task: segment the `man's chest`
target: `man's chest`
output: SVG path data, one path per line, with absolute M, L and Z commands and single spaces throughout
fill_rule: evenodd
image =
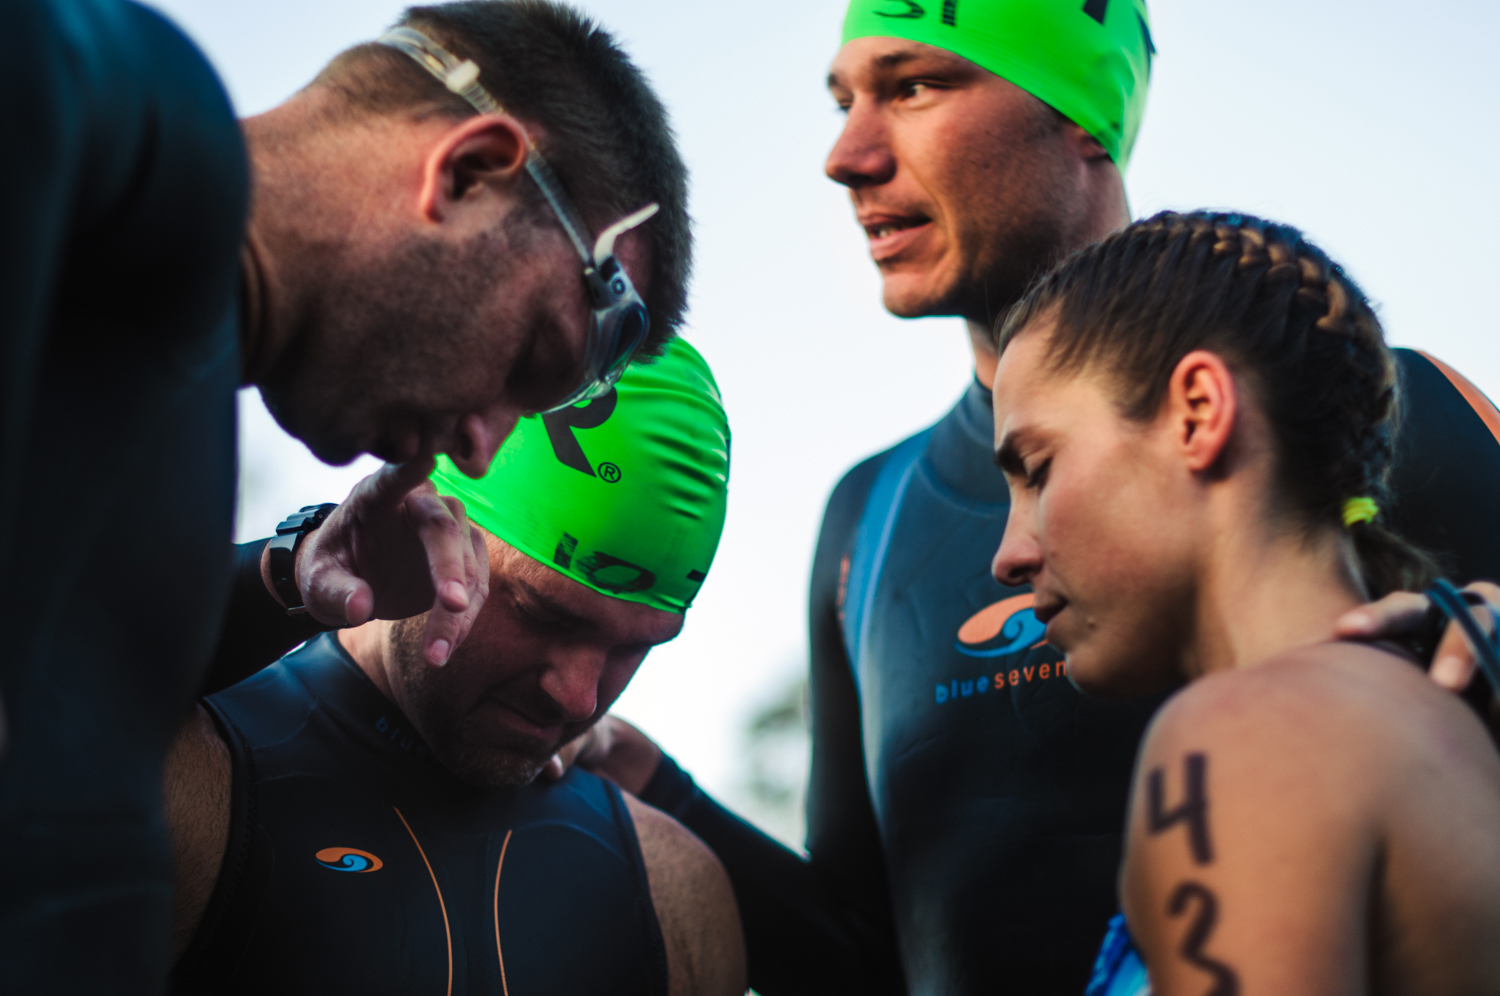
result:
M 257 784 L 250 854 L 230 919 L 248 920 L 249 937 L 232 975 L 232 992 L 496 993 L 519 988 L 528 992 L 647 992 L 651 983 L 651 911 L 639 870 L 603 821 L 598 827 L 536 813 L 487 812 L 485 806 L 435 812 L 423 799 L 373 784 L 293 772 Z

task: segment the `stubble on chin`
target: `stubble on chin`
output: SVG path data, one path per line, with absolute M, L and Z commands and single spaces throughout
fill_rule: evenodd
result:
M 509 255 L 518 239 L 515 224 L 498 231 L 485 232 L 456 247 L 418 236 L 407 237 L 374 259 L 332 268 L 296 335 L 260 386 L 279 425 L 300 439 L 325 463 L 342 464 L 382 444 L 392 418 L 427 419 L 446 409 L 454 394 L 473 393 L 473 385 L 463 383 L 467 367 L 454 358 L 486 356 L 494 331 L 478 317 L 486 314 L 485 304 L 510 274 Z M 472 365 L 473 376 L 479 376 L 485 365 Z
M 463 668 L 462 647 L 443 669 L 434 668 L 422 658 L 421 649 L 426 617 L 420 616 L 391 624 L 388 652 L 394 669 L 390 677 L 398 705 L 441 765 L 459 780 L 478 787 L 511 788 L 527 785 L 538 777 L 555 750 L 534 753 L 498 747 L 480 740 L 473 729 L 443 696 L 440 682 L 448 668 Z

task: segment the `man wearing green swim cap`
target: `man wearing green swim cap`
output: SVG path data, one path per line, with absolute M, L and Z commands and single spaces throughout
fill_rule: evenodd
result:
M 732 996 L 745 990 L 743 942 L 729 879 L 711 852 L 673 820 L 581 769 L 554 783 L 535 780 L 559 748 L 589 728 L 618 696 L 652 647 L 675 637 L 711 565 L 725 517 L 730 431 L 712 374 L 695 349 L 678 339 L 656 363 L 634 365 L 610 392 L 586 404 L 522 421 L 482 479 L 471 479 L 445 458 L 432 477 L 440 495 L 462 499 L 489 552 L 490 595 L 449 667 L 433 668 L 423 660 L 423 619 L 377 622 L 320 636 L 266 670 L 206 700 L 171 752 L 166 805 L 177 859 L 177 992 L 409 991 L 618 993 L 653 992 Z
M 806 858 L 780 847 L 714 803 L 638 732 L 615 720 L 601 726 L 584 759 L 683 821 L 713 848 L 730 871 L 746 927 L 752 986 L 767 996 L 834 992 L 1078 996 L 1116 905 L 1115 884 L 1132 759 L 1153 704 L 1087 700 L 1073 688 L 1035 613 L 1030 588 L 1002 586 L 989 575 L 1009 507 L 1007 487 L 992 465 L 993 329 L 1034 277 L 1066 254 L 1129 222 L 1123 178 L 1142 118 L 1155 50 L 1143 0 L 852 0 L 827 83 L 847 122 L 825 165 L 829 176 L 846 187 L 882 278 L 884 305 L 900 317 L 957 315 L 966 319 L 977 375 L 957 405 L 934 427 L 850 470 L 830 499 L 814 562 L 810 605 L 812 758 Z M 1414 352 L 1399 352 L 1415 406 L 1423 441 L 1404 450 L 1425 458 L 1459 436 L 1495 451 L 1495 441 L 1444 374 Z M 1454 510 L 1469 486 L 1429 460 L 1402 464 L 1409 507 L 1427 494 L 1448 504 L 1411 515 L 1404 529 L 1437 550 L 1430 527 L 1476 518 Z M 1500 576 L 1500 556 L 1486 569 L 1476 560 L 1461 576 Z M 1495 530 L 1453 530 L 1471 542 Z

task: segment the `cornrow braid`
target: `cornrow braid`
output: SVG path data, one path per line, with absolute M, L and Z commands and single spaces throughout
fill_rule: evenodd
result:
M 1243 214 L 1164 212 L 1134 224 L 1070 256 L 1038 281 L 1009 313 L 997 338 L 1001 351 L 1031 323 L 1046 318 L 1053 322 L 1048 362 L 1054 370 L 1075 372 L 1092 365 L 1108 371 L 1123 415 L 1141 422 L 1158 415 L 1177 363 L 1192 350 L 1206 349 L 1221 355 L 1263 405 L 1276 437 L 1278 509 L 1310 529 L 1342 524 L 1342 508 L 1349 498 L 1368 496 L 1384 509 L 1391 506 L 1389 479 L 1399 418 L 1398 371 L 1368 298 L 1348 276 L 1297 229 Z M 1377 521 L 1350 526 L 1364 584 L 1371 596 L 1425 585 L 1437 572 L 1431 559 Z

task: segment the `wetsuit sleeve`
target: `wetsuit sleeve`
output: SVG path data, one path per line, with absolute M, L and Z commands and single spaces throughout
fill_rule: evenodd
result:
M 22 527 L 16 520 L 19 497 L 29 483 L 16 469 L 25 465 L 52 313 L 65 257 L 65 244 L 72 224 L 73 197 L 82 169 L 81 156 L 86 120 L 79 108 L 86 105 L 71 57 L 45 4 L 32 2 L 8 6 L 0 58 L 0 134 L 7 136 L 7 152 L 0 160 L 0 465 L 7 469 L 0 477 L 0 577 L 25 577 L 30 565 L 11 563 L 12 540 Z
M 835 492 L 824 521 L 813 577 L 812 671 L 813 769 L 809 796 L 809 853 L 806 858 L 774 841 L 703 793 L 672 759 L 665 756 L 640 798 L 674 816 L 704 840 L 726 866 L 734 887 L 746 935 L 750 985 L 765 996 L 795 996 L 841 992 L 900 994 L 905 992 L 878 833 L 865 785 L 857 700 L 838 628 L 836 605 L 840 568 L 876 468 L 866 463 L 850 474 Z
M 1404 400 L 1396 466 L 1390 483 L 1397 502 L 1391 521 L 1403 536 L 1436 555 L 1451 580 L 1461 584 L 1478 579 L 1500 581 L 1500 412 L 1472 383 L 1439 359 L 1413 349 L 1396 349 Z
M 274 662 L 294 647 L 329 628 L 308 617 L 293 618 L 267 591 L 260 570 L 260 560 L 269 538 L 236 546 L 233 585 L 223 627 L 213 659 L 203 681 L 201 695 L 210 695 L 233 685 Z

